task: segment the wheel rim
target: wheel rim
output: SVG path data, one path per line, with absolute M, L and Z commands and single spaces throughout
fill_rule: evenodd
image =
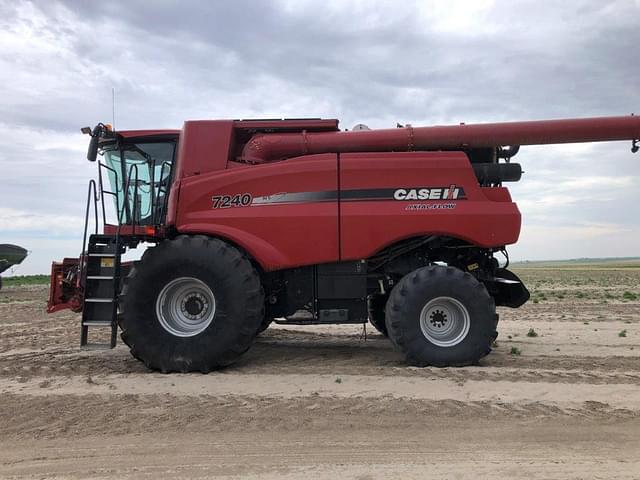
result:
M 436 345 L 442 347 L 450 347 L 458 344 L 468 335 L 470 324 L 470 319 L 469 314 L 466 308 L 462 303 L 455 299 L 450 297 L 438 297 L 429 301 L 423 308 L 420 315 L 420 326 L 423 334 L 427 340 Z
M 158 296 L 156 303 L 156 312 L 159 323 L 168 332 L 175 336 L 182 337 L 190 337 L 200 334 L 212 323 L 216 310 L 215 296 L 211 290 L 205 283 L 198 279 L 190 277 L 180 277 L 169 282 L 162 290 Z

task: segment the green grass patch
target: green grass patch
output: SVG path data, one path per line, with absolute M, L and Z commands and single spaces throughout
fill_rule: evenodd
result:
M 623 295 L 623 299 L 630 300 L 636 300 L 638 299 L 638 295 L 629 291 L 625 291 Z
M 25 276 L 21 276 L 3 277 L 2 282 L 3 286 L 12 286 L 35 285 L 44 285 L 49 284 L 50 279 L 50 275 L 27 275 Z
M 625 329 L 621 331 L 618 334 L 619 337 L 626 337 L 627 335 L 627 330 Z
M 521 355 L 522 351 L 519 348 L 515 347 L 511 347 L 510 354 L 513 355 L 517 355 L 517 356 Z
M 538 337 L 538 333 L 532 328 L 530 328 L 527 334 L 527 337 Z

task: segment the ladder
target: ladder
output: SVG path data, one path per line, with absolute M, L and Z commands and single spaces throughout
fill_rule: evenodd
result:
M 88 246 L 85 254 L 86 269 L 84 303 L 81 326 L 81 348 L 88 349 L 111 349 L 116 346 L 118 326 L 117 321 L 118 297 L 120 284 L 121 256 L 124 251 L 124 247 L 120 244 L 118 235 L 108 235 L 92 234 L 89 238 Z M 110 342 L 89 342 L 89 331 L 91 327 L 98 328 L 110 328 Z

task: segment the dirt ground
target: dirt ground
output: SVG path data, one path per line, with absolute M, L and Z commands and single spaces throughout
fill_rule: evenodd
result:
M 0 477 L 5 478 L 342 478 L 367 479 L 390 478 L 640 478 L 640 268 L 526 268 L 519 272 L 532 291 L 534 299 L 519 310 L 501 309 L 500 334 L 494 351 L 476 367 L 439 369 L 406 367 L 387 339 L 370 328 L 365 340 L 361 326 L 270 327 L 238 364 L 214 374 L 164 375 L 147 371 L 122 345 L 111 351 L 79 351 L 79 316 L 68 312 L 45 314 L 46 286 L 9 287 L 0 291 Z

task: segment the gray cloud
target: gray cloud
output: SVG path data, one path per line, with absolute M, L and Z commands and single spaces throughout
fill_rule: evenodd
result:
M 2 207 L 45 214 L 81 215 L 86 180 L 94 172 L 83 159 L 84 140 L 77 133 L 79 127 L 111 119 L 111 88 L 115 86 L 117 101 L 116 123 L 119 128 L 179 127 L 184 119 L 307 116 L 339 117 L 344 128 L 363 121 L 373 127 L 394 126 L 396 121 L 420 124 L 572 117 L 629 113 L 640 106 L 640 65 L 634 56 L 640 41 L 637 19 L 640 9 L 638 1 L 504 2 L 322 2 L 305 1 L 149 2 L 132 0 L 96 3 L 75 1 L 33 3 L 0 1 L 0 122 L 7 135 L 0 134 L 3 183 Z M 590 225 L 598 222 L 639 229 L 639 220 L 619 207 L 640 201 L 634 182 L 619 186 L 609 199 L 593 203 L 587 190 L 579 189 L 581 177 L 637 178 L 639 173 L 637 158 L 628 155 L 628 145 L 609 144 L 590 147 L 526 147 L 519 156 L 527 171 L 524 181 L 513 187 L 514 197 L 523 201 L 526 225 Z M 541 190 L 548 196 L 570 194 L 574 200 L 557 208 L 547 204 L 533 208 Z M 526 257 L 544 255 L 543 251 L 526 248 L 526 229 L 520 254 Z M 634 254 L 628 248 L 604 254 Z M 560 182 L 575 179 L 575 189 Z

